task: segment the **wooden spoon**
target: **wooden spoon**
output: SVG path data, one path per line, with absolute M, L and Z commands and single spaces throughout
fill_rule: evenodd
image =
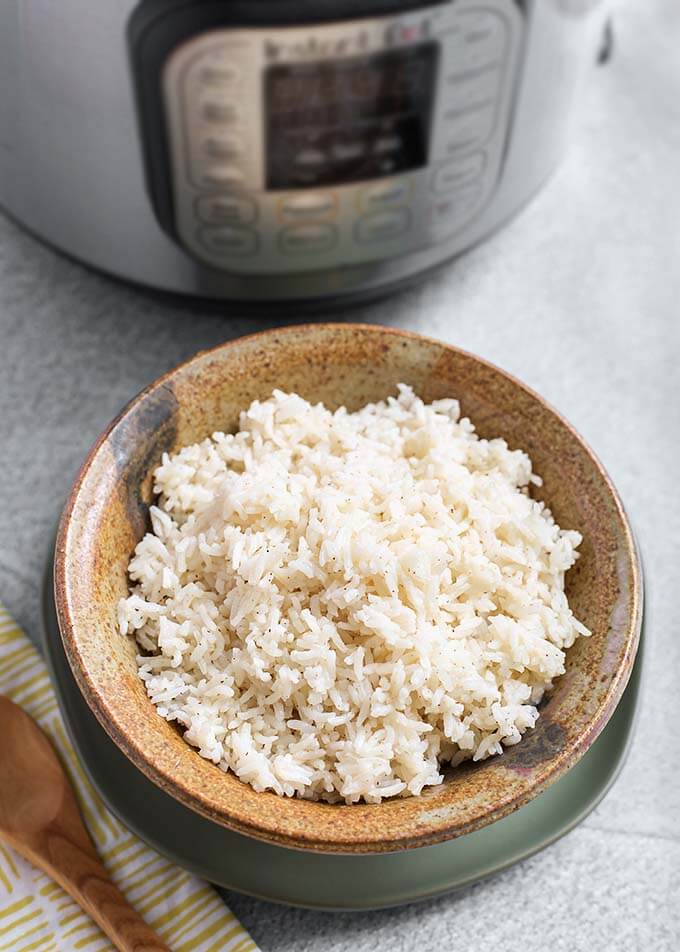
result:
M 169 952 L 168 948 L 127 901 L 110 879 L 83 822 L 72 787 L 50 742 L 32 718 L 6 697 L 0 695 L 0 837 L 18 852 L 57 881 L 95 921 L 121 952 Z

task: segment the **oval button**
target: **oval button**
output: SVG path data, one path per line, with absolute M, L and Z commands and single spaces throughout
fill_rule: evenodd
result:
M 201 114 L 204 120 L 211 123 L 223 123 L 228 124 L 237 122 L 240 118 L 241 112 L 237 104 L 227 101 L 219 99 L 210 99 L 203 102 L 201 106 Z
M 258 246 L 258 237 L 256 232 L 251 229 L 226 226 L 218 228 L 205 228 L 200 231 L 198 237 L 202 245 L 211 252 L 231 256 L 248 256 L 256 253 Z
M 320 253 L 329 250 L 335 245 L 337 238 L 337 229 L 331 224 L 311 224 L 287 227 L 281 231 L 279 238 L 279 245 L 282 252 L 286 254 Z
M 464 148 L 470 148 L 483 144 L 493 130 L 495 114 L 495 106 L 491 104 L 482 108 L 459 112 L 453 108 L 445 113 L 445 131 L 447 138 L 447 151 L 452 152 Z
M 212 159 L 225 160 L 231 160 L 240 159 L 243 155 L 243 144 L 241 140 L 235 136 L 217 136 L 208 136 L 201 144 L 201 150 L 203 154 Z
M 448 162 L 437 169 L 433 175 L 432 186 L 434 191 L 439 194 L 443 194 L 475 181 L 481 174 L 485 165 L 485 155 L 481 152 L 477 152 L 470 155 Z
M 209 86 L 229 86 L 234 84 L 240 77 L 240 70 L 234 64 L 221 62 L 213 62 L 200 66 L 198 73 L 199 82 Z
M 212 224 L 241 225 L 252 223 L 255 219 L 257 214 L 257 207 L 253 200 L 245 196 L 229 195 L 209 195 L 198 198 L 196 205 L 196 215 L 203 223 Z
M 478 107 L 496 101 L 501 80 L 501 72 L 496 68 L 479 71 L 475 71 L 471 74 L 455 74 L 448 77 L 447 82 L 449 88 L 446 93 L 447 101 L 450 101 L 453 108 L 461 110 Z
M 335 196 L 330 193 L 303 193 L 280 199 L 280 216 L 283 221 L 288 222 L 311 220 L 333 217 L 337 209 L 337 202 Z
M 490 11 L 463 10 L 460 15 L 460 28 L 453 33 L 452 40 L 447 43 L 449 65 L 457 72 L 475 70 L 499 63 L 504 53 L 508 40 L 507 28 L 497 13 Z
M 242 171 L 238 167 L 227 165 L 215 165 L 202 170 L 198 173 L 198 186 L 210 189 L 229 189 L 240 188 L 244 182 L 244 176 Z
M 408 229 L 410 222 L 410 215 L 407 209 L 402 208 L 367 215 L 359 220 L 356 226 L 356 238 L 359 243 L 370 243 L 388 240 L 400 236 Z
M 407 179 L 399 179 L 368 187 L 362 190 L 359 197 L 359 202 L 362 209 L 366 211 L 376 211 L 394 206 L 405 205 L 410 197 L 411 185 Z

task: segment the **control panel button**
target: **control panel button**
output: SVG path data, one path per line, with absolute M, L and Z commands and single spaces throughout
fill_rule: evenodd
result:
M 222 160 L 231 160 L 240 159 L 243 155 L 243 143 L 237 136 L 209 136 L 201 142 L 201 151 L 207 158 Z
M 233 63 L 219 62 L 207 63 L 199 67 L 198 74 L 198 78 L 201 83 L 208 86 L 222 87 L 226 86 L 231 87 L 239 81 L 241 73 L 237 66 Z
M 500 73 L 498 69 L 492 68 L 469 74 L 453 74 L 447 77 L 447 85 L 446 98 L 452 108 L 461 111 L 474 107 L 478 107 L 496 101 L 498 94 L 500 78 Z
M 245 196 L 231 195 L 206 195 L 198 198 L 196 204 L 196 215 L 203 222 L 207 224 L 244 225 L 254 222 L 257 215 L 257 206 L 251 198 Z
M 241 110 L 237 104 L 229 101 L 215 98 L 202 101 L 200 108 L 200 112 L 202 117 L 206 122 L 218 124 L 233 124 L 239 121 L 241 114 Z
M 471 216 L 477 209 L 482 193 L 481 187 L 477 185 L 471 185 L 451 193 L 448 197 L 437 200 L 431 210 L 431 223 L 434 231 L 440 236 L 455 233 Z
M 447 193 L 476 180 L 483 172 L 485 165 L 485 155 L 482 151 L 450 161 L 436 169 L 432 178 L 432 187 L 435 192 L 441 194 Z
M 327 218 L 334 216 L 337 210 L 337 199 L 332 193 L 302 193 L 282 198 L 279 204 L 279 214 L 281 219 L 286 222 L 291 222 Z
M 214 165 L 201 170 L 197 176 L 197 183 L 200 187 L 210 189 L 237 189 L 243 186 L 244 182 L 244 174 L 239 167 L 229 165 Z
M 258 237 L 256 232 L 248 228 L 226 226 L 217 228 L 202 228 L 198 235 L 200 243 L 210 252 L 232 256 L 247 256 L 255 254 L 258 249 Z
M 461 11 L 459 25 L 453 34 L 448 38 L 449 67 L 457 72 L 474 70 L 499 63 L 505 52 L 507 42 L 506 29 L 502 20 L 492 11 Z
M 467 42 L 476 42 L 489 43 L 490 39 L 499 36 L 504 30 L 503 21 L 499 14 L 491 10 L 477 9 L 461 10 L 460 17 L 461 25 L 465 32 L 465 38 Z
M 281 232 L 279 238 L 279 247 L 284 254 L 294 254 L 317 253 L 328 251 L 337 243 L 337 229 L 331 224 L 311 224 L 285 227 Z
M 389 240 L 401 235 L 408 229 L 410 222 L 410 215 L 408 209 L 400 208 L 387 211 L 374 213 L 363 217 L 356 223 L 355 232 L 357 241 L 362 244 Z
M 482 108 L 461 112 L 454 109 L 449 110 L 445 113 L 446 133 L 446 148 L 448 153 L 481 145 L 488 139 L 494 127 L 495 104 L 491 104 Z
M 359 203 L 362 210 L 369 212 L 406 204 L 410 198 L 411 184 L 408 179 L 398 179 L 363 188 L 359 196 Z

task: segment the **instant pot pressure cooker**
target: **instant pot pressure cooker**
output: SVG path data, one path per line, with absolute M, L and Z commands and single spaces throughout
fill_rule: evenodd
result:
M 597 55 L 607 6 L 597 0 L 447 0 L 425 3 L 388 0 L 110 0 L 4 0 L 0 6 L 0 204 L 27 228 L 75 257 L 121 277 L 170 291 L 241 301 L 331 301 L 378 293 L 411 279 L 462 251 L 496 228 L 537 190 L 564 154 L 572 104 Z

